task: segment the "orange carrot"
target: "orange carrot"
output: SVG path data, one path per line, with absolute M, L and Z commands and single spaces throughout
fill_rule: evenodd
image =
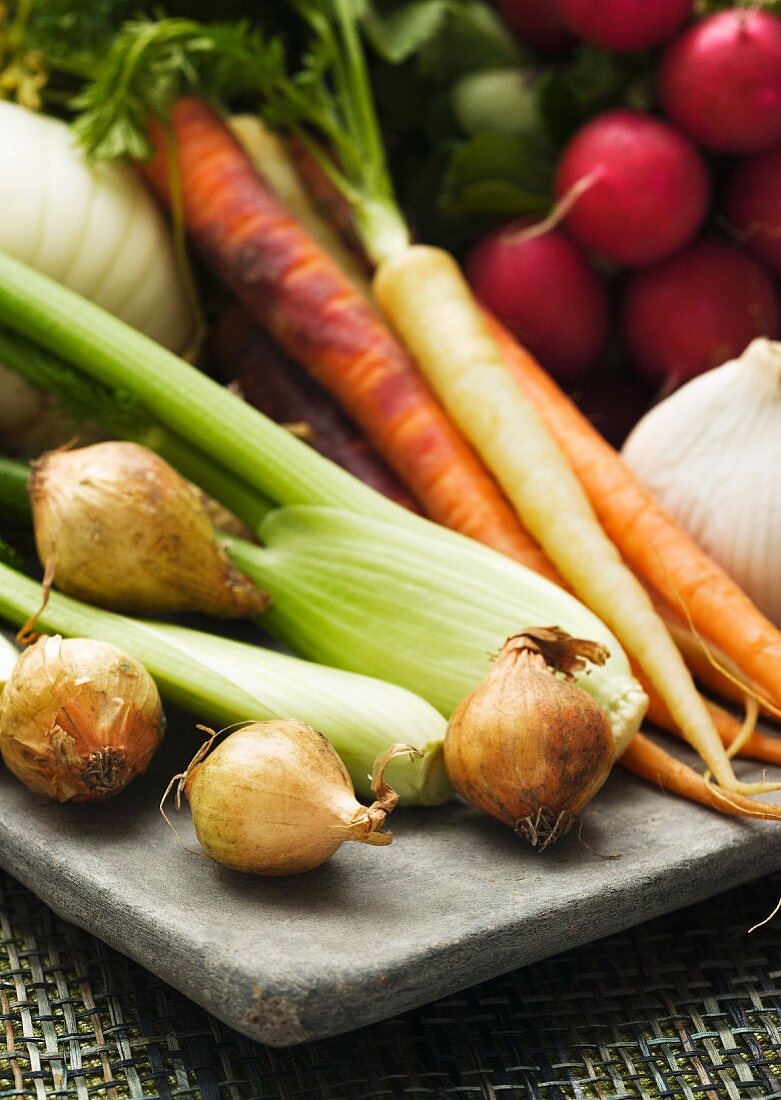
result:
M 775 706 L 781 707 L 781 633 L 759 611 L 736 583 L 687 535 L 630 472 L 616 453 L 535 361 L 494 318 L 487 318 L 492 333 L 501 347 L 506 364 L 553 434 L 580 480 L 603 527 L 634 571 L 663 595 L 673 609 L 685 605 L 697 631 L 710 644 L 722 650 Z
M 202 101 L 187 97 L 173 106 L 170 120 L 178 151 L 185 224 L 194 242 L 258 321 L 270 331 L 280 345 L 335 397 L 434 520 L 474 537 L 543 573 L 551 569 L 533 540 L 526 534 L 500 490 L 436 401 L 398 341 L 334 261 L 297 222 L 256 173 L 244 151 L 218 115 Z M 153 124 L 150 135 L 157 154 L 152 162 L 139 166 L 160 197 L 169 200 L 167 134 L 161 125 Z
M 659 601 L 657 606 L 696 681 L 713 693 L 740 706 L 744 705 L 746 693 L 760 694 L 758 686 L 750 681 L 737 664 L 710 642 L 706 651 L 701 640 L 696 637 L 682 618 L 674 611 Z M 762 707 L 767 717 L 773 717 L 772 712 Z
M 767 735 L 755 730 L 740 749 L 737 755 L 776 765 L 781 765 L 781 738 Z M 731 713 L 717 704 L 706 699 L 706 705 L 724 745 L 729 748 L 737 738 L 742 728 L 741 722 Z M 680 733 L 667 708 L 656 692 L 649 688 L 647 682 L 642 683 L 649 697 L 648 720 L 665 731 L 680 737 Z
M 673 757 L 643 734 L 636 734 L 620 759 L 620 763 L 632 773 L 657 785 L 667 791 L 730 815 L 756 818 L 781 820 L 781 806 L 754 800 L 733 791 L 726 791 L 705 782 L 702 775 Z
M 410 510 L 419 511 L 417 504 L 406 489 L 376 454 L 331 398 L 295 363 L 286 357 L 239 303 L 232 303 L 216 319 L 210 344 L 210 365 L 216 377 L 228 384 L 236 385 L 248 402 L 279 423 L 304 423 L 307 427 L 306 440 L 313 448 L 377 490 Z

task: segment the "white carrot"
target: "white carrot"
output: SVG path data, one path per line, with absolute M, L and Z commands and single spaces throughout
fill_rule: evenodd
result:
M 527 528 L 576 593 L 612 629 L 649 678 L 692 747 L 696 749 L 723 787 L 746 794 L 769 790 L 768 784 L 737 781 L 717 732 L 682 657 L 642 585 L 624 563 L 600 525 L 582 487 L 540 417 L 509 371 L 453 258 L 440 249 L 415 244 L 381 262 L 373 281 L 376 299 L 465 436 L 471 441 L 510 499 Z

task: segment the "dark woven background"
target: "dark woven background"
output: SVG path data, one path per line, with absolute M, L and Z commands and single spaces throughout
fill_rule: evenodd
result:
M 781 919 L 747 936 L 747 927 L 770 912 L 781 893 L 780 875 L 479 986 L 459 995 L 347 1036 L 286 1050 L 270 1050 L 233 1032 L 129 960 L 56 917 L 21 885 L 0 873 L 0 1097 L 44 1098 L 202 1097 L 206 1100 L 378 1100 L 388 1098 L 509 1100 L 513 1098 L 610 1098 L 781 1098 Z

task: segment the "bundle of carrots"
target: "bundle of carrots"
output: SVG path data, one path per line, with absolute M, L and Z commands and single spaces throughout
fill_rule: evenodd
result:
M 177 146 L 187 230 L 214 269 L 291 358 L 305 366 L 311 377 L 329 392 L 358 425 L 432 519 L 478 539 L 544 572 L 548 567 L 524 531 L 506 499 L 429 390 L 411 358 L 355 284 L 258 175 L 250 159 L 218 115 L 202 101 L 191 98 L 180 100 L 172 109 L 171 122 Z M 167 128 L 159 124 L 150 128 L 156 159 L 141 166 L 145 176 L 160 197 L 170 200 Z
M 426 384 L 415 361 L 373 304 L 273 192 L 218 114 L 197 98 L 184 98 L 173 106 L 170 116 L 178 152 L 185 223 L 190 237 L 255 319 L 344 409 L 432 518 L 504 552 L 561 584 L 561 574 L 527 531 L 499 485 Z M 567 458 L 606 533 L 640 580 L 665 602 L 671 622 L 682 608 L 691 622 L 689 653 L 703 653 L 703 646 L 742 673 L 738 693 L 754 693 L 770 710 L 781 707 L 781 636 L 722 571 L 668 517 L 572 403 L 527 352 L 491 317 L 485 323 L 501 352 L 507 374 L 519 383 Z M 636 736 L 621 760 L 630 770 L 670 790 L 728 813 L 764 816 L 764 808 L 737 791 L 721 792 L 643 735 Z M 156 157 L 141 168 L 154 190 L 164 199 L 168 197 L 168 143 L 162 126 L 151 128 Z M 739 747 L 741 755 L 781 764 L 781 741 L 753 732 Z M 709 703 L 707 708 L 725 746 L 735 743 L 741 724 L 727 711 Z M 651 720 L 673 732 L 678 728 L 666 704 L 652 691 Z M 730 682 L 718 672 L 712 678 L 722 687 Z

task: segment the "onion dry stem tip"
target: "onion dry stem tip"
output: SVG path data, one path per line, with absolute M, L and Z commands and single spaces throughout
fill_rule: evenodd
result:
M 220 735 L 208 729 L 209 737 L 200 747 L 184 772 L 172 779 L 160 808 L 173 788 L 177 809 L 184 793 L 190 805 L 194 827 L 202 848 L 216 861 L 235 870 L 269 876 L 297 874 L 322 865 L 348 839 L 379 847 L 391 843 L 392 835 L 381 830 L 399 798 L 384 777 L 390 761 L 403 754 L 421 755 L 418 750 L 406 745 L 392 745 L 375 763 L 372 786 L 377 798 L 370 807 L 357 802 L 348 772 L 326 737 L 295 718 L 246 723 L 216 744 Z
M 508 639 L 487 676 L 456 708 L 447 727 L 444 750 L 446 771 L 456 790 L 469 802 L 507 824 L 541 852 L 568 832 L 576 816 L 602 785 L 610 772 L 613 756 L 613 740 L 608 715 L 574 680 L 574 674 L 583 670 L 588 662 L 601 666 L 609 653 L 600 643 L 572 637 L 556 626 L 530 628 Z

